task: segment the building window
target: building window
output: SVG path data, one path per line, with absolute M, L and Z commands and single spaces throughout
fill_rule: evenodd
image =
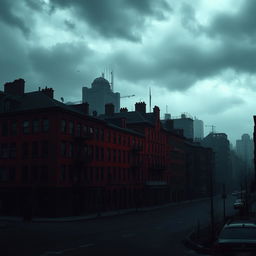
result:
M 10 181 L 14 182 L 16 178 L 16 171 L 15 167 L 10 167 L 9 172 L 9 177 Z
M 32 123 L 32 129 L 33 133 L 38 133 L 40 130 L 40 124 L 39 120 L 33 120 Z
M 108 141 L 109 142 L 111 142 L 111 132 L 109 130 L 107 134 L 109 135 L 107 135 Z
M 3 124 L 2 122 L 2 136 L 8 136 L 8 122 L 4 122 Z
M 29 122 L 30 121 L 27 120 L 23 121 L 23 132 L 24 134 L 28 134 L 29 132 Z
M 97 168 L 99 167 L 95 168 L 95 175 L 96 173 L 95 180 L 98 181 L 99 181 L 99 168 Z
M 42 141 L 41 144 L 41 155 L 44 159 L 45 158 L 48 156 L 48 141 Z
M 25 141 L 22 145 L 22 154 L 23 158 L 27 158 L 29 155 L 29 144 L 26 142 Z
M 104 161 L 104 148 L 101 148 L 101 160 Z
M 72 157 L 74 156 L 74 144 L 73 143 L 69 143 L 69 157 L 73 158 Z
M 29 179 L 29 171 L 28 166 L 23 166 L 22 169 L 22 181 L 23 183 L 27 183 Z
M 104 180 L 104 169 L 105 168 L 101 167 L 101 180 Z
M 95 159 L 98 160 L 99 160 L 99 149 L 97 145 L 95 148 Z
M 7 181 L 8 181 L 8 169 L 6 167 L 2 166 L 0 168 L 0 181 L 4 182 Z
M 97 140 L 99 140 L 99 132 L 98 128 L 94 128 L 95 138 Z
M 0 151 L 1 155 L 1 158 L 8 158 L 9 157 L 8 150 L 8 144 L 4 143 L 5 144 L 1 144 L 1 153 Z
M 61 155 L 62 157 L 66 157 L 67 153 L 67 143 L 65 142 L 61 142 Z
M 109 149 L 107 150 L 108 154 L 108 161 L 111 161 L 111 149 Z
M 10 158 L 16 158 L 16 143 L 11 143 L 10 146 Z
M 118 161 L 121 162 L 121 151 L 119 149 L 118 154 Z
M 61 122 L 61 131 L 62 133 L 66 133 L 67 127 L 67 125 L 66 120 L 62 119 Z
M 76 136 L 81 136 L 81 124 L 79 124 L 81 123 L 77 124 L 76 129 Z
M 103 141 L 104 141 L 104 130 L 102 129 L 100 129 L 100 140 Z
M 69 124 L 69 131 L 70 135 L 74 135 L 74 122 L 70 121 Z
M 49 120 L 47 119 L 43 119 L 43 130 L 42 128 L 43 132 L 48 132 L 49 130 Z
M 113 150 L 113 162 L 116 162 L 116 150 Z
M 13 121 L 11 125 L 11 135 L 17 135 L 17 122 L 15 121 Z

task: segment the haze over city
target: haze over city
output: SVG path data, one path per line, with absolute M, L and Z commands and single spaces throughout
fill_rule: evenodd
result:
M 15 1 L 1 0 L 1 18 L 0 22 L 1 38 L 0 80 L 1 84 L 21 77 L 25 79 L 30 90 L 34 90 L 40 86 L 54 87 L 57 99 L 63 96 L 65 100 L 81 100 L 81 87 L 91 85 L 94 78 L 100 75 L 105 68 L 113 69 L 115 73 L 115 90 L 124 95 L 136 94 L 134 98 L 122 100 L 121 105 L 130 108 L 139 100 L 148 101 L 148 87 L 152 88 L 152 104 L 160 107 L 163 115 L 168 104 L 168 112 L 175 116 L 185 111 L 203 120 L 207 124 L 216 125 L 216 131 L 228 133 L 232 143 L 244 133 L 252 134 L 252 118 L 255 108 L 255 21 L 254 16 L 256 5 L 254 1 L 233 1 L 229 0 L 207 1 L 173 1 L 169 0 L 151 1 L 121 1 L 117 0 L 107 1 L 94 0 L 90 1 L 31 0 Z

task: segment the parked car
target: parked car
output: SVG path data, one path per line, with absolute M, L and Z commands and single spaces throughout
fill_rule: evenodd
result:
M 248 256 L 252 255 L 256 255 L 256 223 L 253 221 L 246 221 L 236 221 L 226 224 L 221 231 L 217 240 L 214 247 L 214 255 L 225 256 L 236 256 L 240 255 L 240 256 L 244 255 Z
M 235 201 L 233 206 L 234 206 L 235 209 L 241 209 L 245 207 L 245 200 L 240 198 L 239 199 L 235 199 L 237 200 Z

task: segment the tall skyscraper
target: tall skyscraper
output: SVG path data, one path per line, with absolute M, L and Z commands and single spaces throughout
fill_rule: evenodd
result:
M 114 93 L 108 80 L 107 80 L 103 77 L 97 77 L 92 83 L 91 88 L 85 87 L 82 88 L 82 102 L 85 103 L 85 102 L 89 103 L 89 113 L 91 114 L 95 111 L 99 114 L 104 114 L 105 110 L 105 104 L 112 103 L 115 107 L 115 112 L 119 112 L 120 108 L 120 93 Z
M 247 167 L 252 167 L 253 163 L 253 140 L 251 139 L 249 134 L 243 134 L 240 140 L 236 140 L 236 151 L 238 156 L 246 163 Z
M 203 139 L 202 144 L 203 146 L 212 148 L 214 152 L 215 169 L 213 175 L 213 176 L 215 191 L 219 193 L 222 189 L 222 185 L 225 184 L 228 191 L 232 190 L 232 173 L 230 157 L 230 144 L 228 138 L 228 136 L 224 133 L 215 133 L 211 132 Z

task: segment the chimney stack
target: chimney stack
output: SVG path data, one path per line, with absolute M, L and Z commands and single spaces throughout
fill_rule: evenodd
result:
M 135 111 L 137 112 L 141 112 L 139 113 L 145 114 L 146 112 L 146 106 L 145 102 L 137 102 L 135 105 Z
M 120 113 L 127 113 L 128 111 L 128 110 L 125 106 L 124 108 L 120 108 Z
M 54 90 L 51 88 L 49 88 L 46 87 L 40 91 L 42 92 L 49 97 L 53 99 L 54 95 Z
M 12 82 L 8 82 L 4 84 L 4 92 L 8 94 L 22 96 L 24 94 L 25 80 L 20 78 L 20 79 L 15 80 Z
M 160 117 L 160 110 L 158 106 L 156 106 L 153 108 L 153 112 L 155 116 L 159 119 Z

